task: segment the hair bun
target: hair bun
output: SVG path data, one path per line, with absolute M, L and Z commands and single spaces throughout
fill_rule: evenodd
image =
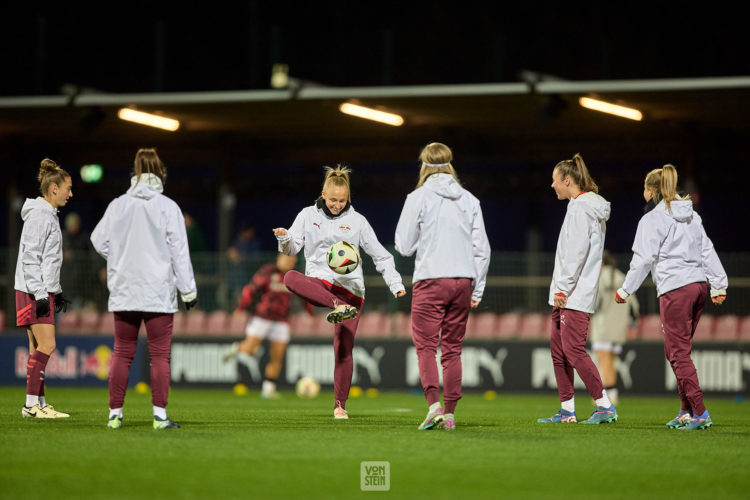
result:
M 54 161 L 48 158 L 44 158 L 41 162 L 40 166 L 42 170 L 51 171 L 52 171 L 56 170 L 60 168 Z

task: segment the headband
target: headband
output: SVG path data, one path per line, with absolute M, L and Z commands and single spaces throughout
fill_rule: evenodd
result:
M 426 162 L 423 162 L 423 164 L 429 167 L 443 167 L 450 166 L 450 162 L 446 163 L 435 164 Z

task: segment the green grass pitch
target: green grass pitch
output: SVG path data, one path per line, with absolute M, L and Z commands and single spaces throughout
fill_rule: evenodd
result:
M 750 432 L 748 404 L 725 398 L 706 399 L 715 424 L 709 431 L 671 431 L 663 426 L 678 410 L 678 398 L 623 397 L 618 407 L 619 423 L 593 426 L 536 423 L 536 418 L 549 416 L 559 408 L 556 396 L 500 395 L 489 401 L 480 394 L 466 394 L 457 407 L 457 431 L 416 431 L 427 409 L 423 396 L 396 392 L 350 399 L 347 405 L 351 418 L 347 421 L 332 420 L 332 394 L 324 393 L 312 400 L 303 400 L 288 392 L 277 401 L 262 400 L 255 389 L 244 397 L 227 390 L 172 389 L 168 413 L 183 429 L 156 431 L 151 428 L 150 396 L 128 391 L 123 429 L 107 430 L 107 389 L 52 388 L 47 390 L 51 403 L 72 415 L 68 420 L 26 420 L 20 416 L 24 387 L 0 387 L 0 498 L 13 499 L 39 495 L 51 498 L 186 498 L 207 499 L 246 498 L 565 498 L 749 498 L 750 486 Z M 390 462 L 390 492 L 360 491 L 360 464 L 363 460 Z M 584 394 L 579 394 L 578 415 L 585 418 L 593 408 Z

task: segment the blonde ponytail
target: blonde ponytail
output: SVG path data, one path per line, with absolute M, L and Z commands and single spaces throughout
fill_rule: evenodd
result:
M 351 204 L 351 194 L 349 174 L 351 173 L 351 168 L 344 165 L 338 165 L 334 168 L 328 166 L 324 166 L 325 176 L 323 186 L 323 192 L 326 192 L 331 186 L 344 187 L 347 191 L 347 201 Z
M 664 199 L 667 208 L 671 213 L 671 201 L 686 200 L 690 199 L 689 195 L 682 197 L 677 194 L 677 187 L 678 175 L 675 167 L 670 164 L 666 164 L 662 169 L 655 169 L 648 173 L 645 180 L 645 187 L 653 191 L 655 204 Z
M 582 157 L 578 152 L 569 160 L 564 160 L 558 163 L 555 168 L 560 174 L 561 180 L 568 176 L 582 191 L 590 191 L 595 193 L 599 192 L 598 187 L 594 180 L 590 174 Z
M 449 173 L 456 181 L 460 183 L 454 168 L 451 163 L 453 159 L 452 151 L 449 147 L 441 143 L 433 142 L 424 147 L 419 156 L 419 159 L 422 163 L 419 174 L 417 188 L 423 185 L 427 178 L 431 175 L 437 173 Z

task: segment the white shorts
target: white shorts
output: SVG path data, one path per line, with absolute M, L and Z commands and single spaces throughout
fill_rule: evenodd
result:
M 592 350 L 596 352 L 597 351 L 604 351 L 611 352 L 617 355 L 621 354 L 624 345 L 611 342 L 603 341 L 597 341 L 592 343 Z
M 290 342 L 290 326 L 287 322 L 279 321 L 273 321 L 257 317 L 253 317 L 248 324 L 245 331 L 247 336 L 263 339 L 268 338 L 270 341 L 288 343 Z

